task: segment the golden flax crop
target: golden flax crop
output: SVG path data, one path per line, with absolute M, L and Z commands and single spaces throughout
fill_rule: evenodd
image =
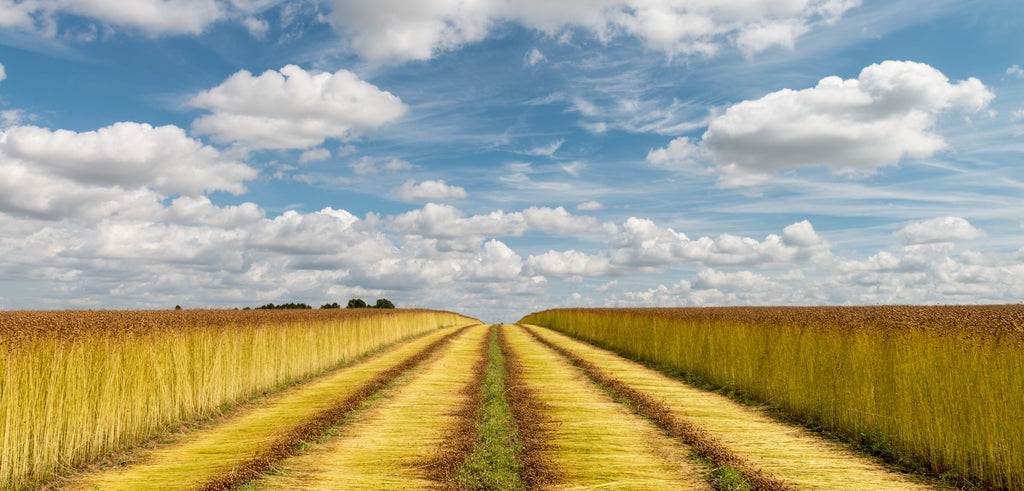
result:
M 440 486 L 431 474 L 431 457 L 444 443 L 452 416 L 459 408 L 464 387 L 474 376 L 473 368 L 481 356 L 480 344 L 489 333 L 489 327 L 481 325 L 472 328 L 453 341 L 431 360 L 396 386 L 384 391 L 383 399 L 366 408 L 340 430 L 341 434 L 320 444 L 314 445 L 303 454 L 280 462 L 273 475 L 267 475 L 255 483 L 257 489 L 311 490 L 324 489 L 427 489 Z
M 634 414 L 613 400 L 562 357 L 532 338 L 520 326 L 502 326 L 521 367 L 521 382 L 531 388 L 539 403 L 535 409 L 541 413 L 549 427 L 548 448 L 542 452 L 557 477 L 551 488 L 574 489 L 622 489 L 645 490 L 682 489 L 708 489 L 696 465 L 687 458 L 688 450 L 660 432 L 652 423 Z
M 544 328 L 537 328 L 533 332 L 543 340 L 570 352 L 586 363 L 590 363 L 620 384 L 646 395 L 655 404 L 664 406 L 674 418 L 694 423 L 703 434 L 723 444 L 726 450 L 759 474 L 770 473 L 773 478 L 801 489 L 833 489 L 896 490 L 931 489 L 923 485 L 918 485 L 837 443 L 826 440 L 801 427 L 774 421 L 759 409 L 745 406 L 722 395 L 692 387 L 662 373 L 589 344 Z
M 360 311 L 327 309 L 311 311 L 237 311 L 229 310 L 0 312 L 0 350 L 4 355 L 4 365 L 0 369 L 0 488 L 17 488 L 159 434 L 179 424 L 215 413 L 218 409 L 337 366 L 375 348 L 443 325 L 466 324 L 473 320 L 453 313 L 421 310 Z
M 934 472 L 949 473 L 999 488 L 1024 489 L 1024 433 L 1019 423 L 1024 411 L 1024 306 L 745 307 L 673 309 L 571 309 L 551 310 L 529 315 L 521 322 L 545 326 L 609 348 L 629 357 L 683 373 L 776 406 L 797 419 L 815 423 L 891 455 L 922 464 Z

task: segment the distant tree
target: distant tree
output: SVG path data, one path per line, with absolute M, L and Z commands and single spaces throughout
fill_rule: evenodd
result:
M 182 307 L 180 305 L 176 305 L 174 309 L 177 310 L 182 310 Z
M 328 303 L 324 304 L 319 308 L 324 309 L 339 309 L 341 305 L 337 302 L 332 302 L 334 303 Z
M 272 303 L 269 303 L 256 308 L 258 309 L 268 310 L 273 309 L 312 309 L 312 307 L 304 303 L 298 303 L 290 302 L 288 303 L 276 305 Z
M 394 309 L 395 307 L 392 302 L 385 298 L 382 298 L 377 300 L 374 307 L 380 309 Z
M 358 298 L 350 299 L 346 307 L 352 309 L 355 308 L 368 308 L 367 303 L 363 300 Z

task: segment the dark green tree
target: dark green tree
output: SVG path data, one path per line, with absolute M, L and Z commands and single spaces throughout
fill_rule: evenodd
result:
M 392 302 L 385 298 L 382 298 L 377 300 L 374 307 L 380 309 L 394 309 L 395 307 Z
M 367 303 L 363 300 L 358 298 L 354 298 L 350 300 L 347 305 L 347 308 L 368 308 Z
M 272 303 L 267 304 L 256 308 L 258 309 L 266 310 L 277 309 L 312 309 L 312 307 L 304 303 L 298 303 L 290 302 L 288 303 L 280 304 L 276 305 Z
M 328 303 L 324 304 L 319 308 L 324 309 L 339 309 L 341 305 L 337 302 L 332 302 L 334 303 Z

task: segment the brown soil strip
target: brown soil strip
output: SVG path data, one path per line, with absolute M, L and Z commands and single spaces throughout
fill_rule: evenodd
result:
M 204 491 L 213 491 L 228 490 L 252 480 L 271 468 L 275 463 L 298 453 L 297 445 L 303 441 L 314 440 L 330 428 L 341 422 L 348 413 L 357 408 L 370 396 L 389 385 L 401 375 L 425 360 L 437 349 L 455 337 L 466 331 L 470 326 L 466 326 L 432 343 L 416 354 L 396 365 L 383 371 L 333 406 L 315 415 L 295 426 L 283 436 L 251 458 L 238 464 L 232 471 L 213 478 L 199 485 L 197 489 Z
M 619 397 L 627 400 L 635 412 L 649 419 L 671 436 L 680 440 L 689 446 L 699 455 L 719 467 L 728 466 L 738 470 L 755 489 L 769 491 L 785 491 L 797 489 L 776 476 L 755 468 L 752 464 L 733 452 L 724 444 L 715 438 L 697 424 L 674 415 L 669 407 L 649 394 L 634 388 L 609 375 L 593 364 L 585 360 L 574 353 L 539 336 L 530 328 L 520 325 L 528 333 L 539 342 L 568 359 L 572 363 L 584 371 L 587 376 Z
M 437 489 L 462 489 L 453 482 L 461 466 L 475 446 L 477 430 L 477 416 L 483 403 L 482 387 L 490 361 L 489 350 L 491 334 L 497 327 L 491 326 L 489 334 L 483 337 L 480 348 L 479 359 L 472 369 L 473 377 L 460 391 L 461 403 L 451 414 L 454 420 L 445 432 L 445 438 L 438 447 L 426 465 L 431 478 L 438 481 Z
M 506 369 L 508 373 L 507 386 L 507 398 L 515 421 L 514 428 L 516 436 L 523 444 L 523 454 L 520 459 L 522 464 L 521 477 L 528 489 L 537 489 L 555 484 L 560 481 L 559 473 L 550 462 L 545 459 L 543 453 L 551 447 L 549 443 L 552 439 L 549 423 L 544 416 L 542 404 L 529 386 L 522 380 L 523 370 L 518 356 L 508 341 L 503 326 L 498 329 L 498 339 L 501 350 L 506 359 Z

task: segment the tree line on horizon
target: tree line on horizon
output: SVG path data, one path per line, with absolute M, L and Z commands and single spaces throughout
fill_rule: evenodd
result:
M 385 298 L 377 299 L 375 304 L 371 305 L 362 299 L 358 298 L 353 298 L 348 301 L 346 308 L 367 308 L 390 309 L 396 308 L 394 304 L 389 300 Z M 288 303 L 278 304 L 270 303 L 254 308 L 246 307 L 241 310 L 249 310 L 253 309 L 258 310 L 283 309 L 312 309 L 313 307 L 305 303 L 299 302 L 300 303 L 290 302 Z M 337 302 L 321 304 L 320 309 L 337 309 L 342 306 Z

